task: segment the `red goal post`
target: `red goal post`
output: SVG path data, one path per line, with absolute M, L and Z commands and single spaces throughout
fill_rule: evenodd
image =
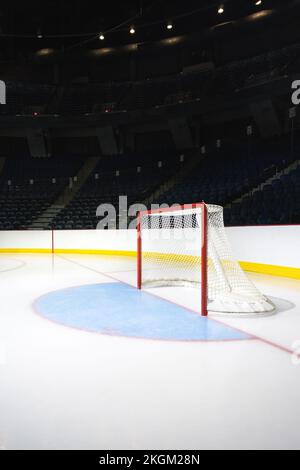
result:
M 201 266 L 200 270 L 201 274 L 199 281 L 201 285 L 200 295 L 201 299 L 201 316 L 208 316 L 207 303 L 208 303 L 207 292 L 207 284 L 208 278 L 207 274 L 208 240 L 208 213 L 206 204 L 204 202 L 198 203 L 182 205 L 175 205 L 171 207 L 144 211 L 139 212 L 137 218 L 137 288 L 142 290 L 142 281 L 143 259 L 142 253 L 143 247 L 143 235 L 142 218 L 153 215 L 171 215 L 182 211 L 182 216 L 185 216 L 185 211 L 198 210 L 201 214 L 201 242 L 199 246 L 199 250 L 201 261 Z

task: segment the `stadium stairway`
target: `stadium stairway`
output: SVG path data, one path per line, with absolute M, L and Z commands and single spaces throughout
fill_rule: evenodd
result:
M 237 199 L 236 199 L 229 204 L 225 206 L 226 210 L 228 208 L 230 209 L 233 204 L 235 204 L 242 203 L 244 199 L 249 198 L 247 197 L 252 196 L 256 193 L 262 191 L 268 186 L 273 184 L 276 180 L 280 180 L 283 176 L 287 176 L 298 168 L 300 167 L 300 160 L 297 160 L 280 171 L 276 172 L 276 174 L 272 176 L 267 179 L 261 184 L 250 191 L 246 193 L 241 197 Z
M 45 210 L 32 224 L 29 229 L 36 230 L 41 230 L 48 229 L 52 227 L 52 222 L 65 207 L 67 205 L 73 200 L 80 189 L 84 184 L 99 163 L 100 157 L 91 157 L 87 159 L 75 178 L 70 180 L 68 187 L 65 188 L 63 192 L 52 205 Z
M 41 230 L 46 229 L 50 224 L 51 226 L 51 222 L 64 207 L 65 206 L 54 204 L 49 207 L 34 221 L 30 227 L 31 230 Z
M 260 225 L 265 224 L 269 225 L 280 224 L 300 224 L 300 160 L 279 171 L 274 177 L 263 183 L 260 187 L 244 196 L 239 201 L 232 204 L 230 208 L 225 208 L 224 214 L 227 225 Z
M 145 200 L 143 202 L 148 208 L 150 205 L 157 202 L 166 192 L 170 190 L 182 179 L 189 175 L 198 166 L 200 161 L 203 156 L 202 154 L 198 155 L 200 151 L 197 149 L 193 151 L 193 154 L 188 156 L 188 161 L 178 173 L 174 176 L 173 176 L 162 184 Z

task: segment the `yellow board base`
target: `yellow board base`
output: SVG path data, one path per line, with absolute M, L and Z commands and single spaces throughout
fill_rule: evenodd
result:
M 246 271 L 251 272 L 276 276 L 282 277 L 286 277 L 296 279 L 300 279 L 300 268 L 287 267 L 256 263 L 248 262 L 240 262 L 241 267 Z
M 300 279 L 300 268 L 287 267 L 241 261 L 240 264 L 245 271 L 276 276 L 296 279 Z M 91 255 L 114 256 L 136 257 L 136 252 L 132 251 L 106 250 L 90 250 L 68 249 L 56 249 L 54 254 L 72 254 Z M 10 253 L 39 254 L 52 254 L 52 249 L 39 249 L 7 248 L 0 248 L 0 254 Z
M 114 256 L 119 256 L 136 257 L 136 252 L 134 251 L 109 250 L 90 250 L 68 249 L 55 249 L 55 254 L 72 254 L 93 255 Z
M 16 253 L 31 254 L 51 254 L 53 250 L 49 249 L 45 249 L 25 248 L 1 248 L 0 250 L 0 254 L 4 254 L 8 253 L 12 254 L 13 253 L 18 254 Z

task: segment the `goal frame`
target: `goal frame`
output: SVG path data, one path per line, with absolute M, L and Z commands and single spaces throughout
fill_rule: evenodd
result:
M 201 253 L 201 285 L 200 289 L 201 315 L 205 317 L 208 315 L 208 276 L 207 272 L 208 258 L 208 210 L 204 201 L 200 203 L 196 203 L 181 205 L 177 205 L 167 208 L 161 208 L 143 211 L 138 212 L 137 217 L 137 287 L 140 291 L 142 288 L 142 248 L 143 246 L 141 220 L 142 216 L 154 214 L 161 214 L 179 211 L 182 211 L 201 208 L 201 245 L 199 248 L 199 253 Z

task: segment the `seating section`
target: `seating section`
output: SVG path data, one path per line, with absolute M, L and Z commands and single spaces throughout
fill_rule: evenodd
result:
M 128 92 L 132 85 L 126 82 L 124 83 L 90 84 L 73 85 L 66 87 L 59 108 L 60 113 L 68 115 L 71 114 L 80 115 L 95 112 L 110 112 L 116 109 L 119 105 L 123 98 Z
M 179 169 L 185 169 L 187 162 L 194 162 L 192 169 L 171 188 L 163 193 L 152 202 L 158 204 L 191 203 L 204 200 L 208 203 L 227 205 L 261 185 L 290 166 L 300 155 L 298 140 L 296 139 L 295 154 L 290 154 L 288 138 L 265 143 L 258 142 L 245 152 L 245 146 L 231 146 L 203 155 L 194 152 L 187 156 L 184 162 L 180 161 L 179 155 L 172 154 L 154 155 L 150 153 L 118 156 L 102 159 L 92 175 L 70 205 L 61 212 L 56 219 L 54 225 L 58 229 L 66 228 L 70 229 L 95 228 L 99 220 L 96 216 L 96 209 L 100 204 L 111 203 L 118 210 L 119 195 L 128 195 L 128 205 L 144 201 L 158 187 L 165 181 L 179 174 Z M 244 199 L 242 203 L 234 203 L 231 208 L 225 208 L 225 221 L 227 225 L 279 223 L 300 223 L 299 210 L 300 206 L 299 187 L 299 174 L 295 171 L 274 180 L 273 184 L 265 186 L 263 191 L 258 191 Z M 283 197 L 276 206 L 272 208 L 272 202 Z M 162 161 L 162 168 L 158 167 L 158 161 Z M 287 204 L 288 209 L 283 210 Z
M 225 205 L 240 197 L 263 182 L 288 165 L 289 161 L 293 161 L 294 157 L 289 155 L 286 151 L 287 142 L 284 139 L 276 142 L 266 144 L 260 143 L 251 146 L 249 150 L 245 145 L 239 146 L 227 146 L 223 149 L 216 150 L 206 155 L 199 156 L 199 162 L 195 167 L 192 173 L 187 175 L 184 179 L 179 181 L 173 188 L 161 195 L 157 202 L 161 203 L 164 202 L 169 204 L 178 203 L 191 203 L 198 202 L 203 200 L 208 203 Z
M 250 225 L 289 224 L 300 224 L 300 166 L 287 175 L 283 174 L 280 178 L 276 180 L 271 184 L 267 185 L 260 191 L 248 196 L 238 203 L 233 204 L 232 208 L 226 211 L 226 223 L 229 225 Z
M 95 229 L 100 219 L 96 215 L 97 207 L 101 204 L 112 204 L 118 212 L 119 202 L 119 196 L 127 196 L 128 207 L 132 204 L 137 203 L 141 203 L 148 197 L 166 180 L 179 171 L 183 164 L 178 155 L 173 153 L 146 152 L 142 154 L 128 154 L 102 158 L 99 164 L 73 200 L 54 220 L 53 227 L 57 229 Z
M 225 206 L 225 225 L 300 223 L 300 165 L 296 165 L 300 157 L 300 147 L 297 136 L 295 136 L 295 151 L 290 153 L 288 142 L 285 138 L 270 142 L 255 142 L 248 149 L 243 145 L 229 145 L 224 143 L 222 147 L 204 154 L 196 150 L 183 153 L 184 157 L 175 151 L 143 151 L 136 153 L 102 157 L 97 166 L 71 202 L 61 211 L 47 228 L 64 229 L 94 229 L 101 218 L 95 213 L 100 204 L 112 204 L 119 214 L 119 196 L 128 196 L 127 205 L 145 202 L 159 187 L 161 195 L 151 202 L 158 204 L 192 203 L 202 201 Z M 83 157 L 54 157 L 45 159 L 26 157 L 21 158 L 10 156 L 6 160 L 0 179 L 0 230 L 27 229 L 63 192 L 72 177 L 77 175 L 84 162 Z M 112 220 L 113 213 L 108 212 L 109 221 Z
M 191 101 L 201 97 L 203 94 L 205 84 L 209 83 L 212 77 L 212 72 L 200 71 L 192 73 L 182 74 L 175 76 L 149 80 L 141 82 L 137 82 L 133 84 L 129 92 L 119 104 L 119 109 L 135 110 L 136 109 L 146 109 L 158 106 L 168 105 L 183 102 Z
M 185 152 L 185 159 L 180 158 L 179 152 L 175 152 L 172 134 L 168 130 L 136 132 L 134 139 L 136 153 L 102 157 L 97 167 L 71 202 L 58 215 L 48 228 L 71 229 L 95 228 L 99 219 L 96 215 L 96 208 L 103 203 L 118 205 L 119 196 L 128 195 L 128 204 L 143 202 L 159 188 L 154 202 L 171 204 L 204 201 L 225 206 L 225 220 L 228 225 L 285 223 L 300 223 L 299 206 L 300 170 L 289 166 L 300 158 L 300 147 L 299 136 L 295 135 L 293 153 L 288 137 L 263 142 L 249 136 L 247 141 L 237 143 L 237 135 L 245 135 L 245 121 L 227 124 L 234 128 L 231 137 L 226 133 L 227 125 L 223 122 L 221 131 L 210 127 L 202 129 L 206 139 L 215 141 L 213 145 L 207 145 L 207 151 Z M 0 107 L 0 114 L 9 115 L 33 113 L 35 108 L 42 113 L 57 112 L 67 116 L 130 110 L 142 110 L 209 98 L 208 105 L 237 90 L 244 89 L 300 71 L 299 55 L 300 43 L 286 48 L 213 68 L 208 66 L 196 67 L 176 75 L 134 82 L 88 83 L 56 86 L 7 82 L 7 104 Z M 99 143 L 96 136 L 89 142 L 83 142 L 83 137 L 72 138 L 73 152 L 61 136 L 51 139 L 54 158 L 30 158 L 26 138 L 2 137 L 1 155 L 6 158 L 5 165 L 0 175 L 0 229 L 26 229 L 45 210 L 52 205 L 67 186 L 70 178 L 76 175 L 84 163 L 84 157 L 73 157 L 78 148 L 78 155 L 98 155 Z M 221 147 L 216 149 L 216 138 L 223 138 Z M 193 138 L 200 137 L 199 133 L 193 128 Z M 121 142 L 123 133 L 116 139 Z M 243 126 L 242 134 L 237 126 Z M 72 151 L 73 156 L 65 155 Z M 277 105 L 282 106 L 279 99 Z
M 300 71 L 299 55 L 300 43 L 282 49 L 273 51 L 254 57 L 229 63 L 221 66 L 216 63 L 214 70 L 196 69 L 192 72 L 133 82 L 123 82 L 70 84 L 59 87 L 63 94 L 58 93 L 58 89 L 55 85 L 33 84 L 7 82 L 7 104 L 0 108 L 0 114 L 30 114 L 31 107 L 39 107 L 41 113 L 54 112 L 69 115 L 82 115 L 95 112 L 107 112 L 115 110 L 124 110 L 147 109 L 157 106 L 168 105 L 201 98 L 205 96 L 213 98 L 220 95 L 224 96 L 237 90 L 269 81 L 275 78 L 281 77 L 289 73 L 295 73 Z
M 0 105 L 0 114 L 32 114 L 35 107 L 39 112 L 44 113 L 47 111 L 47 107 L 50 103 L 55 91 L 55 87 L 50 85 L 31 84 L 27 84 L 11 82 L 6 82 L 6 100 L 7 98 L 6 105 Z
M 81 158 L 58 158 L 40 159 L 28 157 L 19 158 L 15 157 L 9 157 L 6 161 L 5 166 L 0 179 L 0 230 L 12 230 L 27 229 L 38 216 L 53 203 L 63 190 L 68 183 L 70 177 L 76 175 L 83 162 Z

